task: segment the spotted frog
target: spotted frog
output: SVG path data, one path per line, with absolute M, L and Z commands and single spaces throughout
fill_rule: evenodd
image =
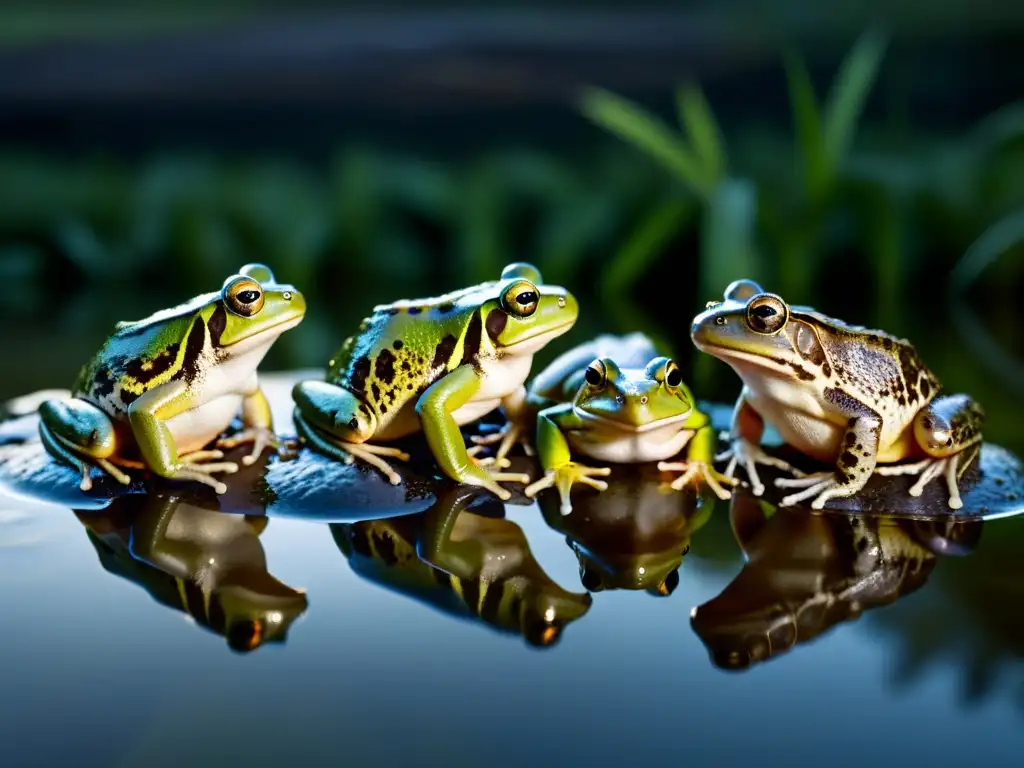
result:
M 323 453 L 349 463 L 357 458 L 379 469 L 395 486 L 402 478 L 382 457 L 408 460 L 408 454 L 394 446 L 378 445 L 422 431 L 433 454 L 444 473 L 458 482 L 483 487 L 505 501 L 512 496 L 499 482 L 529 483 L 529 475 L 499 471 L 509 463 L 505 456 L 522 434 L 526 395 L 525 386 L 535 352 L 571 328 L 579 315 L 576 298 L 562 287 L 544 285 L 539 271 L 529 264 L 517 263 L 506 266 L 500 278 L 434 298 L 402 301 L 376 307 L 330 361 L 325 381 L 303 381 L 294 386 L 295 424 L 301 438 Z M 502 442 L 491 466 L 469 454 L 459 428 L 501 407 L 508 423 L 497 439 Z
M 811 507 L 821 509 L 830 498 L 849 497 L 861 490 L 872 475 L 920 475 L 908 492 L 918 497 L 927 483 L 942 475 L 948 488 L 948 505 L 955 510 L 963 505 L 957 484 L 980 450 L 983 408 L 963 394 L 943 395 L 937 377 L 928 369 L 910 343 L 883 332 L 845 324 L 807 307 L 792 306 L 748 279 L 729 284 L 722 302 L 712 302 L 692 322 L 691 337 L 698 349 L 722 359 L 738 373 L 744 385 L 733 412 L 730 449 L 717 458 L 730 461 L 724 474 L 731 476 L 738 464 L 746 469 L 755 495 L 764 492 L 755 464 L 774 466 L 795 476 L 776 480 L 777 487 L 802 488 L 780 500 L 785 507 L 812 498 Z M 786 443 L 817 461 L 834 464 L 834 470 L 804 474 L 785 461 L 764 452 L 759 446 L 765 422 L 772 424 Z

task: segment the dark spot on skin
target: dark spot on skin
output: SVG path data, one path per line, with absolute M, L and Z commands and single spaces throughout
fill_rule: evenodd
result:
M 900 394 L 897 399 L 897 402 L 901 407 L 906 405 L 906 399 L 904 395 Z
M 447 334 L 437 345 L 431 365 L 432 368 L 437 368 L 443 366 L 448 362 L 452 355 L 457 342 L 455 336 L 451 334 Z
M 125 375 L 144 384 L 167 372 L 175 363 L 179 349 L 179 344 L 173 344 L 151 359 L 137 359 L 125 368 Z
M 212 346 L 216 348 L 221 346 L 221 337 L 226 327 L 227 315 L 223 302 L 218 302 L 217 306 L 210 318 L 208 325 Z
M 352 391 L 357 394 L 361 394 L 365 391 L 366 381 L 369 376 L 371 367 L 370 361 L 368 357 L 364 355 L 355 361 L 352 370 L 350 384 Z
M 379 404 L 380 400 L 380 389 L 376 381 L 371 383 L 370 391 L 373 402 Z
M 352 430 L 356 430 L 358 427 L 358 421 L 356 417 L 352 417 L 348 423 L 348 427 Z
M 929 382 L 927 378 L 922 378 L 919 384 L 919 388 L 920 394 L 923 399 L 927 399 L 931 392 L 931 387 Z
M 443 303 L 438 306 L 438 311 L 442 314 L 446 314 L 454 310 L 455 306 L 454 302 L 449 301 Z
M 490 312 L 486 319 L 485 326 L 488 335 L 492 340 L 496 341 L 507 325 L 508 319 L 508 315 L 502 310 L 496 309 Z
M 126 390 L 121 390 L 120 395 L 120 399 L 126 406 L 130 406 L 134 401 L 138 399 L 139 395 L 133 393 Z
M 799 379 L 803 381 L 810 381 L 815 379 L 814 374 L 800 366 L 796 364 L 790 364 Z
M 395 340 L 393 343 L 393 348 L 397 351 L 402 349 L 404 345 L 403 341 L 401 340 Z
M 406 389 L 411 391 L 412 389 L 413 391 L 413 385 L 411 382 L 406 385 Z
M 104 397 L 112 394 L 115 388 L 115 381 L 108 370 L 102 369 L 95 374 L 94 380 L 93 393 L 98 397 Z
M 401 366 L 402 370 L 407 372 L 411 370 L 411 365 L 409 361 L 407 360 L 403 360 L 401 364 Z
M 385 415 L 388 411 L 387 405 L 381 404 L 379 408 L 379 410 L 381 415 Z
M 822 370 L 823 374 L 827 377 L 831 377 L 831 368 L 828 362 L 826 360 L 822 365 Z
M 394 366 L 396 359 L 394 354 L 388 349 L 384 349 L 379 352 L 375 362 L 374 369 L 375 377 L 385 384 L 390 384 L 394 380 L 395 374 Z
M 841 464 L 847 467 L 855 467 L 858 463 L 858 459 L 851 451 L 846 451 L 838 458 Z
M 411 315 L 418 315 L 423 311 L 423 307 L 409 307 L 407 312 Z
M 475 363 L 479 354 L 482 338 L 482 324 L 480 311 L 478 310 L 473 314 L 466 332 L 462 357 L 461 364 Z
M 863 537 L 859 537 L 855 545 L 858 552 L 863 552 L 867 548 L 868 544 L 868 540 Z
M 197 317 L 188 336 L 181 370 L 177 376 L 183 377 L 187 384 L 192 384 L 199 374 L 199 360 L 203 350 L 205 341 L 205 323 L 201 317 Z
M 847 434 L 844 441 L 847 448 L 854 446 L 856 439 L 856 435 L 852 432 Z
M 363 413 L 366 418 L 369 419 L 371 414 L 369 408 L 366 404 L 361 402 L 359 406 L 359 410 Z

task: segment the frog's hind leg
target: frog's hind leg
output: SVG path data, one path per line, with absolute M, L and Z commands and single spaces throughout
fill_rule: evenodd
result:
M 978 455 L 982 438 L 981 429 L 985 416 L 980 406 L 966 395 L 952 395 L 936 399 L 917 414 L 913 424 L 915 442 L 929 457 L 916 463 L 879 467 L 875 470 L 882 475 L 921 475 L 909 490 L 910 496 L 919 497 L 928 483 L 943 474 L 949 494 L 948 504 L 951 509 L 959 509 L 962 505 L 958 483 Z
M 357 458 L 375 467 L 383 473 L 393 485 L 401 484 L 401 476 L 381 456 L 391 457 L 407 462 L 410 456 L 397 448 L 373 445 L 366 442 L 375 432 L 376 418 L 353 394 L 342 388 L 323 382 L 299 382 L 293 390 L 293 398 L 297 404 L 292 417 L 299 437 L 324 454 L 350 465 Z
M 112 423 L 105 413 L 91 404 L 77 399 L 43 401 L 39 408 L 39 431 L 44 448 L 56 459 L 78 470 L 81 474 L 80 489 L 86 492 L 92 488 L 90 466 L 95 465 L 125 486 L 131 483 L 131 478 L 110 461 L 116 450 L 116 436 Z

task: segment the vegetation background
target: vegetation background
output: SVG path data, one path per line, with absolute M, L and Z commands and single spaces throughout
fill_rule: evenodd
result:
M 1021 428 L 1012 416 L 1022 386 L 1019 296 L 1024 193 L 1024 70 L 1019 65 L 1024 8 L 1010 2 L 754 2 L 497 4 L 248 2 L 182 0 L 178 2 L 5 4 L 0 32 L 0 264 L 5 360 L 0 396 L 66 384 L 113 324 L 215 288 L 243 262 L 260 259 L 310 295 L 311 314 L 270 352 L 268 368 L 319 366 L 374 303 L 434 293 L 493 277 L 507 261 L 526 259 L 581 296 L 582 322 L 549 355 L 598 331 L 647 330 L 677 355 L 702 397 L 729 401 L 739 386 L 726 366 L 697 356 L 687 340 L 691 317 L 736 277 L 751 276 L 790 301 L 912 338 L 949 388 L 970 391 L 987 406 L 992 439 L 1020 446 Z

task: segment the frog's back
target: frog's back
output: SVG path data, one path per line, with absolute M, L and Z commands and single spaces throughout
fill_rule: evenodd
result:
M 147 391 L 187 373 L 190 363 L 196 363 L 203 352 L 206 342 L 206 326 L 194 323 L 199 313 L 190 305 L 182 305 L 176 315 L 166 311 L 141 321 L 130 323 L 119 323 L 92 360 L 82 368 L 73 388 L 74 395 L 92 402 L 110 415 L 124 414 L 132 403 Z
M 940 383 L 910 342 L 881 330 L 850 325 L 812 310 L 793 307 L 793 317 L 799 319 L 810 319 L 818 326 L 822 344 L 827 349 L 834 375 L 847 382 L 862 392 L 876 397 L 889 399 L 900 407 L 915 410 L 930 402 L 940 391 Z
M 375 408 L 380 416 L 395 411 L 415 399 L 434 382 L 458 363 L 454 358 L 467 352 L 470 346 L 479 351 L 483 330 L 480 305 L 486 285 L 434 298 L 399 302 L 375 307 L 373 314 L 363 320 L 357 333 L 345 340 L 328 365 L 327 381 L 350 391 Z

